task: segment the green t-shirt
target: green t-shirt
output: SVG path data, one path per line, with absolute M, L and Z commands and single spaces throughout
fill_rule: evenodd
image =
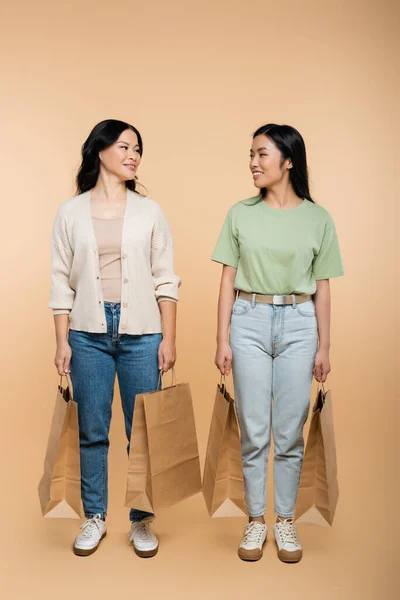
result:
M 237 203 L 229 210 L 211 260 L 237 268 L 235 288 L 246 292 L 273 295 L 278 294 L 314 294 L 316 290 L 316 280 L 327 279 L 343 275 L 343 268 L 337 236 L 333 220 L 327 210 L 317 204 L 305 200 L 295 208 L 283 210 L 272 208 L 264 201 L 256 202 L 258 198 L 254 197 Z

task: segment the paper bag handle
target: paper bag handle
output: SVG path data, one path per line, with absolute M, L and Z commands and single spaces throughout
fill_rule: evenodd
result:
M 161 391 L 162 389 L 162 378 L 164 374 L 162 370 L 159 371 L 159 376 L 157 388 L 157 391 Z M 177 386 L 176 385 L 176 374 L 175 367 L 172 367 L 172 372 L 171 387 Z
M 221 392 L 226 400 L 231 403 L 233 403 L 234 402 L 232 397 L 230 395 L 227 390 L 226 383 L 226 376 L 225 374 L 221 374 L 220 385 Z
M 314 407 L 313 412 L 321 411 L 323 409 L 325 402 L 326 393 L 324 385 L 322 382 L 318 382 L 317 393 L 317 399 Z
M 65 401 L 67 402 L 71 399 L 73 399 L 73 391 L 72 382 L 69 374 L 61 374 L 60 378 L 59 389 Z M 63 382 L 63 377 L 66 377 L 67 381 L 67 385 L 64 389 L 62 384 Z
M 219 385 L 221 389 L 221 391 L 225 396 L 226 386 L 226 375 L 221 373 L 220 383 Z

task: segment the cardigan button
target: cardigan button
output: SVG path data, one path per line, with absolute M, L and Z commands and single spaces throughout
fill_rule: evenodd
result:
M 125 284 L 128 283 L 129 280 L 126 278 L 123 280 Z
M 122 256 L 123 259 L 126 259 L 127 258 L 127 254 L 125 253 L 123 253 Z
M 126 324 L 122 324 L 121 327 L 122 330 L 125 330 L 126 328 Z
M 123 305 L 124 308 L 127 308 L 128 307 L 128 303 L 126 302 L 124 302 Z

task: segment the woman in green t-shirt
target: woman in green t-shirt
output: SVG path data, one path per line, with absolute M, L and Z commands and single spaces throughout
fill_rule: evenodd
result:
M 257 196 L 237 203 L 229 210 L 212 258 L 223 265 L 219 301 L 216 364 L 222 374 L 227 375 L 233 370 L 236 408 L 240 425 L 246 501 L 249 518 L 239 549 L 239 556 L 244 560 L 260 560 L 267 535 L 265 520 L 267 471 L 271 426 L 275 445 L 274 467 L 275 509 L 277 520 L 273 529 L 280 559 L 285 562 L 298 562 L 302 556 L 302 550 L 293 521 L 304 450 L 303 429 L 309 410 L 312 376 L 319 382 L 325 382 L 330 369 L 330 296 L 329 279 L 344 274 L 334 223 L 329 213 L 311 199 L 309 188 L 305 144 L 299 132 L 290 126 L 270 124 L 259 128 L 254 134 L 250 157 L 250 166 L 255 186 L 259 191 Z

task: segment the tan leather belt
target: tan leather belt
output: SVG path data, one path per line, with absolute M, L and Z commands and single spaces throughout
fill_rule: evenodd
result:
M 312 295 L 299 295 L 295 294 L 291 295 L 275 295 L 253 294 L 242 291 L 239 291 L 239 297 L 245 299 L 252 302 L 255 295 L 254 302 L 258 303 L 278 305 L 289 305 L 303 303 L 312 300 Z

